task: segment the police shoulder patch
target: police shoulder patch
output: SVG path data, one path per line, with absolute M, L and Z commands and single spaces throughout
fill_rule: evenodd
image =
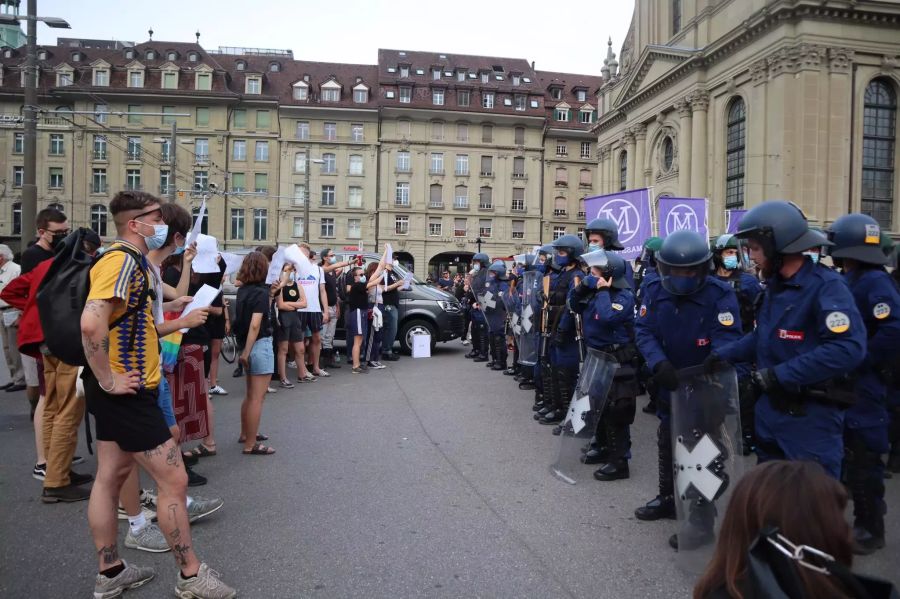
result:
M 717 317 L 720 324 L 727 327 L 734 325 L 734 318 L 733 314 L 729 311 L 720 312 Z
M 618 303 L 612 303 L 611 305 L 612 309 L 618 311 L 622 311 L 624 308 L 622 304 Z
M 828 314 L 825 319 L 825 324 L 828 330 L 834 333 L 843 333 L 849 330 L 850 326 L 850 320 L 848 315 L 839 311 L 833 311 Z
M 873 308 L 873 316 L 877 319 L 883 319 L 888 317 L 891 313 L 891 309 L 889 304 L 885 302 L 881 302 L 876 304 Z
M 647 312 L 647 310 L 646 305 L 641 305 L 640 309 L 639 310 L 639 316 L 643 317 L 646 316 Z

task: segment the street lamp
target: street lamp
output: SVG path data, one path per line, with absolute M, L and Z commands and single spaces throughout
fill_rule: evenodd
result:
M 70 28 L 69 23 L 62 18 L 54 17 L 37 17 L 36 0 L 28 0 L 26 16 L 0 14 L 0 24 L 18 24 L 21 19 L 26 20 L 26 60 L 25 69 L 23 153 L 24 158 L 21 212 L 21 237 L 20 248 L 24 249 L 28 238 L 34 234 L 37 207 L 36 166 L 37 109 L 37 66 L 36 33 L 37 22 L 41 21 L 51 28 L 64 29 Z
M 304 240 L 308 245 L 310 241 L 310 225 L 309 221 L 310 211 L 310 200 L 311 196 L 310 187 L 310 172 L 312 163 L 319 164 L 325 164 L 323 159 L 311 159 L 311 149 L 307 147 L 305 163 L 305 187 L 304 210 Z

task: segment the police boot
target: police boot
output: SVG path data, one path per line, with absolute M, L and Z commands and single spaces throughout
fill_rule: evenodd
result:
M 490 347 L 486 324 L 481 324 L 478 329 L 479 343 L 479 355 L 472 360 L 475 362 L 488 362 L 489 348 Z
M 536 387 L 532 379 L 528 378 L 525 378 L 519 382 L 518 388 L 521 390 L 532 390 L 536 388 Z
M 884 519 L 885 505 L 883 500 L 884 488 L 881 478 L 881 460 L 879 454 L 861 449 L 858 444 L 848 455 L 849 459 L 847 476 L 854 504 L 853 553 L 860 555 L 868 555 L 884 547 Z
M 487 351 L 488 360 L 485 366 L 488 368 L 492 368 L 496 358 L 496 350 L 495 337 L 492 335 L 488 335 L 488 353 Z
M 743 455 L 748 457 L 755 449 L 755 414 L 756 392 L 749 377 L 746 377 L 739 380 L 739 401 L 743 443 Z
M 494 363 L 491 370 L 500 371 L 507 371 L 507 366 L 508 353 L 504 338 L 501 336 L 495 336 L 495 352 Z
M 481 353 L 480 348 L 480 337 L 478 333 L 478 326 L 473 326 L 471 337 L 471 351 L 465 355 L 466 358 L 473 359 L 478 357 Z
M 568 408 L 566 404 L 567 398 L 571 398 L 574 391 L 574 384 L 572 380 L 572 374 L 570 370 L 561 368 L 553 368 L 551 375 L 553 382 L 552 409 L 545 414 L 539 422 L 544 425 L 555 425 L 563 420 Z M 559 434 L 559 432 L 554 432 L 554 434 Z
M 580 459 L 582 463 L 590 465 L 593 464 L 602 464 L 608 461 L 610 453 L 609 443 L 605 428 L 602 421 L 597 427 L 596 433 L 591 442 Z
M 688 505 L 688 516 L 687 521 L 681 528 L 681 532 L 669 538 L 669 545 L 676 550 L 682 549 L 688 551 L 695 550 L 706 545 L 713 543 L 715 539 L 714 526 L 716 511 L 715 505 L 702 497 L 698 497 Z
M 536 412 L 540 410 L 544 405 L 543 393 L 539 390 L 535 390 L 534 402 L 532 408 L 533 411 Z
M 534 416 L 534 420 L 539 421 L 545 415 L 553 409 L 554 401 L 554 387 L 555 383 L 552 375 L 551 368 L 546 364 L 542 364 L 541 367 L 542 388 L 541 393 L 541 404 Z
M 628 442 L 625 427 L 617 425 L 608 424 L 604 426 L 606 434 L 609 450 L 609 461 L 601 465 L 599 469 L 594 472 L 594 479 L 601 481 L 609 481 L 625 479 L 630 477 L 628 461 L 626 457 L 628 450 Z
M 651 521 L 664 518 L 675 519 L 674 487 L 671 440 L 669 427 L 661 423 L 657 430 L 659 495 L 645 505 L 635 510 L 635 515 L 639 520 Z

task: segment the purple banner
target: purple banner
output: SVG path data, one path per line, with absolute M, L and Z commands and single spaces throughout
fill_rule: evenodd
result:
M 737 233 L 740 222 L 747 210 L 741 209 L 734 209 L 730 210 L 726 210 L 726 233 L 733 234 Z
M 619 241 L 625 248 L 620 254 L 623 258 L 632 259 L 639 257 L 641 253 L 643 242 L 652 235 L 652 216 L 649 189 L 638 189 L 618 192 L 618 193 L 592 197 L 585 199 L 585 209 L 588 222 L 596 218 L 605 218 L 613 220 L 618 226 Z
M 678 230 L 690 230 L 698 233 L 706 239 L 708 235 L 707 208 L 707 200 L 702 198 L 689 198 L 659 197 L 658 209 L 659 236 L 664 238 Z

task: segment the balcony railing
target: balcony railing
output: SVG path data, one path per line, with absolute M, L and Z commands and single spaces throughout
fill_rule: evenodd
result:
M 94 160 L 101 161 L 106 161 L 108 154 L 106 150 L 94 150 L 92 155 Z
M 132 191 L 141 191 L 143 190 L 143 186 L 139 183 L 126 183 L 125 186 L 125 190 Z
M 511 210 L 517 212 L 523 212 L 525 211 L 525 207 L 523 203 L 516 203 L 514 202 L 511 206 Z
M 162 195 L 167 195 L 174 192 L 175 190 L 175 186 L 173 185 L 160 184 L 159 189 L 159 193 Z
M 455 176 L 460 177 L 465 177 L 469 176 L 469 171 L 468 169 L 464 170 L 458 170 L 458 168 L 455 172 Z
M 208 163 L 210 158 L 208 153 L 198 153 L 196 154 L 195 155 L 195 159 L 196 163 Z
M 512 178 L 515 179 L 525 179 L 526 177 L 525 173 L 523 172 L 513 172 L 512 174 Z
M 493 177 L 493 172 L 491 171 L 481 171 L 480 174 L 480 176 L 485 177 Z
M 556 180 L 555 183 L 556 186 L 561 187 L 566 187 L 568 186 L 568 182 L 564 180 Z
M 554 209 L 553 213 L 555 217 L 563 217 L 567 216 L 567 210 L 565 209 Z
M 454 202 L 453 207 L 455 209 L 469 209 L 469 203 L 467 199 L 461 199 L 457 198 Z
M 126 160 L 131 161 L 141 161 L 142 151 L 138 149 L 139 150 L 130 150 L 126 152 Z
M 443 209 L 444 206 L 442 201 L 438 201 L 438 202 L 431 201 L 430 203 L 429 201 L 429 208 L 436 209 Z
M 454 237 L 465 237 L 468 235 L 467 234 L 466 230 L 454 230 Z
M 479 202 L 479 209 L 482 210 L 493 210 L 493 206 L 492 203 Z
M 105 184 L 95 184 L 91 186 L 91 194 L 106 194 L 108 191 L 108 185 L 104 183 Z
M 442 169 L 430 169 L 428 173 L 432 176 L 443 176 L 446 172 Z
M 586 212 L 582 211 L 579 211 L 577 214 L 577 218 L 586 218 Z
M 518 231 L 513 231 L 511 235 L 512 239 L 524 239 L 524 232 Z

